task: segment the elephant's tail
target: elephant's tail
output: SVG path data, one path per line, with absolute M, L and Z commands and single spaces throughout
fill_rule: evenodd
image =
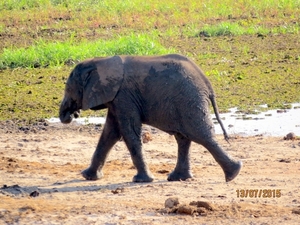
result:
M 219 113 L 217 105 L 215 98 L 215 96 L 214 95 L 210 95 L 210 97 L 209 97 L 211 101 L 215 115 L 217 120 L 220 125 L 223 132 L 224 137 L 227 142 L 229 142 L 229 137 L 223 124 L 219 115 Z

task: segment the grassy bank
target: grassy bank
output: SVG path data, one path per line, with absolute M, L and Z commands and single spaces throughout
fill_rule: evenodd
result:
M 141 0 L 121 1 L 103 1 L 96 3 L 90 0 L 51 1 L 47 0 L 11 1 L 0 2 L 0 37 L 0 121 L 14 118 L 31 120 L 56 116 L 63 93 L 64 83 L 74 65 L 78 61 L 89 57 L 120 54 L 154 55 L 168 53 L 180 53 L 191 57 L 205 72 L 212 82 L 217 93 L 219 106 L 223 110 L 235 106 L 249 110 L 260 104 L 268 104 L 270 108 L 283 107 L 284 103 L 300 102 L 300 45 L 299 40 L 300 16 L 300 1 L 279 0 L 259 1 L 239 1 L 227 0 L 220 3 L 216 0 L 204 1 L 181 1 L 151 0 L 146 2 Z M 91 115 L 88 110 L 84 115 Z
M 72 65 L 87 58 L 91 58 L 97 56 L 124 55 L 124 54 L 137 55 L 153 55 L 166 54 L 172 52 L 171 47 L 169 50 L 160 45 L 154 38 L 151 38 L 146 35 L 138 35 L 132 34 L 129 36 L 118 37 L 115 39 L 110 40 L 86 41 L 78 42 L 71 38 L 67 41 L 63 42 L 46 42 L 42 40 L 37 41 L 35 44 L 27 48 L 6 48 L 1 56 L 0 65 L 0 69 L 13 68 L 20 68 L 18 67 L 26 68 L 49 67 L 68 65 Z

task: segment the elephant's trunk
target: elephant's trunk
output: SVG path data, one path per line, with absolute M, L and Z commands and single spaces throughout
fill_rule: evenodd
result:
M 64 103 L 66 101 L 63 101 L 60 107 L 59 117 L 61 122 L 65 124 L 72 122 L 73 117 L 71 113 L 68 108 L 67 109 Z
M 59 114 L 60 121 L 65 124 L 71 123 L 74 117 L 77 118 L 79 117 L 80 112 L 79 110 L 77 111 L 73 109 L 71 109 L 70 104 L 68 100 L 64 99 L 61 104 Z
M 60 121 L 65 124 L 70 123 L 72 121 L 73 117 L 70 113 L 71 112 L 68 112 L 60 114 Z

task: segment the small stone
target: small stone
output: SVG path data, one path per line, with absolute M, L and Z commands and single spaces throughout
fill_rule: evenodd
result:
M 293 215 L 294 214 L 296 214 L 300 215 L 300 208 L 296 208 L 292 210 Z
M 292 132 L 288 133 L 285 137 L 284 135 L 284 140 L 295 140 L 296 139 L 296 135 Z
M 124 192 L 124 188 L 122 188 L 118 187 L 117 189 L 113 190 L 110 191 L 114 194 L 118 194 Z
M 278 111 L 277 109 L 277 113 L 286 113 L 287 111 L 283 109 L 279 109 Z
M 169 173 L 169 170 L 161 169 L 163 170 L 158 170 L 157 173 L 164 174 Z
M 280 159 L 279 162 L 290 163 L 292 161 L 289 159 Z
M 37 191 L 32 191 L 34 192 L 30 193 L 30 197 L 38 197 L 39 196 L 39 192 Z

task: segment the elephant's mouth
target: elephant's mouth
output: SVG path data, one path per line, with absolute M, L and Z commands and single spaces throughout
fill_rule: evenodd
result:
M 78 118 L 80 115 L 80 110 L 76 111 L 73 113 L 74 117 L 74 118 Z

